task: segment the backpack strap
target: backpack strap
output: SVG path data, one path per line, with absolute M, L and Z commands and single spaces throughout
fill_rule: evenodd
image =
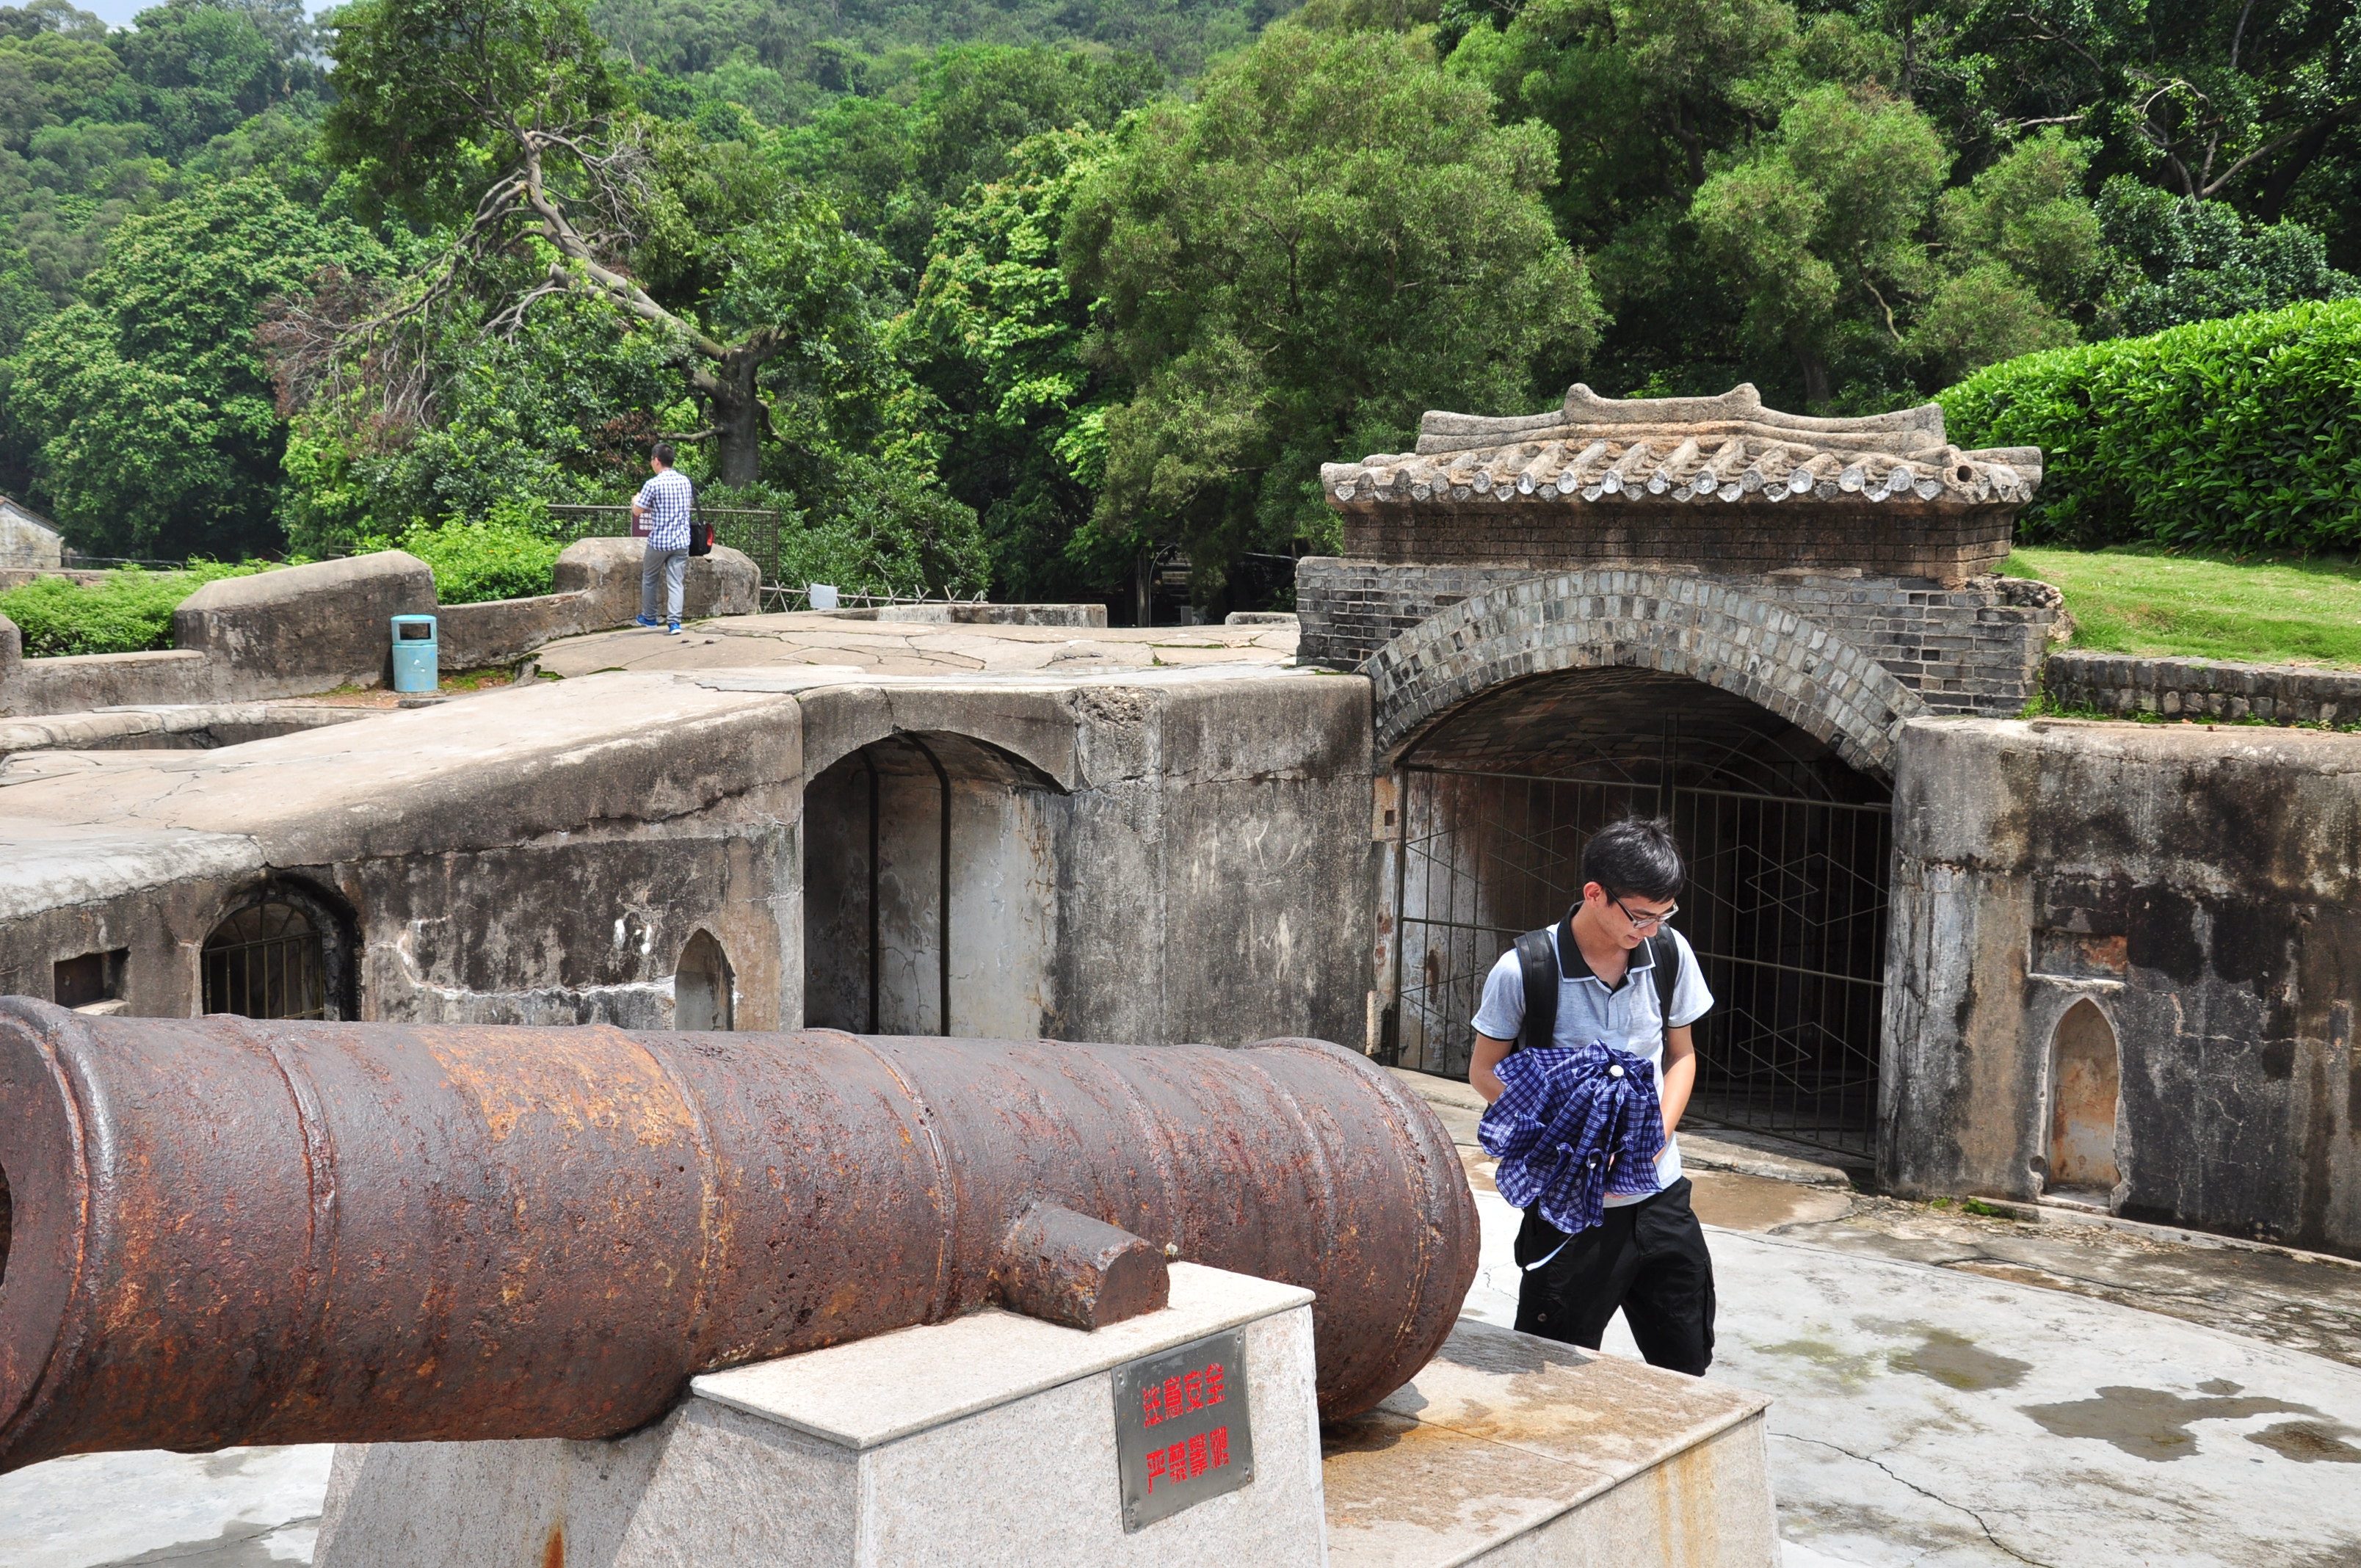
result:
M 1660 1023 L 1668 1036 L 1669 1015 L 1673 996 L 1680 976 L 1681 957 L 1679 947 L 1669 931 L 1661 929 L 1648 940 L 1653 960 L 1653 975 L 1659 1005 Z
M 1553 1043 L 1559 994 L 1559 959 L 1550 938 L 1548 927 L 1522 934 L 1514 942 L 1522 978 L 1525 1007 L 1522 1022 L 1511 1050 L 1549 1046 Z

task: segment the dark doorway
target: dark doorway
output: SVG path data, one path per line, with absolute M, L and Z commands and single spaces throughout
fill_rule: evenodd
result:
M 1030 1037 L 1055 1035 L 1059 1019 L 1053 970 L 1058 908 L 1051 804 L 1061 795 L 1054 782 L 1011 753 L 964 736 L 930 731 L 898 733 L 846 756 L 811 780 L 804 795 L 804 1024 L 857 1033 Z
M 1670 817 L 1691 865 L 1677 926 L 1694 948 L 1717 1002 L 1698 1031 L 1700 1075 L 1688 1122 L 1749 1128 L 1863 1156 L 1873 1145 L 1891 837 L 1889 792 L 1798 729 L 1739 696 L 1680 675 L 1616 669 L 1565 672 L 1500 688 L 1460 709 L 1416 744 L 1400 765 L 1393 997 L 1386 1046 L 1398 1065 L 1464 1079 L 1472 1045 L 1471 1020 L 1486 973 L 1518 933 L 1556 920 L 1579 895 L 1581 847 L 1600 825 L 1631 813 Z

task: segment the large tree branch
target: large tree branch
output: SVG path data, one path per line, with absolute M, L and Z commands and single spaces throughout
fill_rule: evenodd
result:
M 526 137 L 525 167 L 522 184 L 523 200 L 538 218 L 543 237 L 571 262 L 575 270 L 633 315 L 680 333 L 698 354 L 719 360 L 730 349 L 663 307 L 630 279 L 601 263 L 589 244 L 578 233 L 546 189 L 540 133 Z
M 2230 165 L 2221 175 L 2205 185 L 2199 194 L 2208 199 L 2225 187 L 2242 171 L 2256 161 L 2293 142 L 2316 135 L 2324 142 L 2327 134 L 2340 122 L 2353 117 L 2361 104 L 2346 104 L 2332 115 L 2274 138 Z

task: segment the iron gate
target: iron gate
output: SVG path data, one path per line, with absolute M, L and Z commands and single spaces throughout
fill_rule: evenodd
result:
M 1861 1156 L 1872 1150 L 1891 836 L 1890 805 L 1841 799 L 1811 767 L 1762 763 L 1725 742 L 1684 737 L 1670 723 L 1654 758 L 1597 758 L 1560 772 L 1524 773 L 1412 762 L 1402 767 L 1396 865 L 1395 1008 L 1388 1033 L 1391 1056 L 1401 1066 L 1465 1078 L 1483 979 L 1519 933 L 1557 920 L 1580 894 L 1580 849 L 1598 827 L 1632 812 L 1670 817 L 1691 867 L 1676 924 L 1697 955 L 1716 1005 L 1698 1027 L 1699 1077 L 1687 1121 L 1746 1127 Z

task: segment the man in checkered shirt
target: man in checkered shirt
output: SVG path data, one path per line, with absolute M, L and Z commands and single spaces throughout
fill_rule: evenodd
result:
M 674 469 L 675 449 L 666 442 L 653 446 L 650 465 L 653 477 L 643 484 L 631 505 L 635 531 L 644 525 L 647 539 L 642 565 L 642 604 L 637 625 L 655 628 L 657 582 L 661 575 L 666 597 L 666 631 L 672 635 L 679 635 L 694 492 L 692 481 Z

